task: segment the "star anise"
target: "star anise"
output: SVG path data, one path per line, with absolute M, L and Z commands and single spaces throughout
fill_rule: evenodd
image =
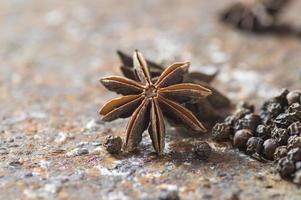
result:
M 214 125 L 218 121 L 222 120 L 229 114 L 230 106 L 231 108 L 231 103 L 229 99 L 219 91 L 215 88 L 210 85 L 216 76 L 218 72 L 211 74 L 207 74 L 200 72 L 190 72 L 184 74 L 183 82 L 197 84 L 207 88 L 211 90 L 213 94 L 206 98 L 198 99 L 193 101 L 185 102 L 185 106 L 193 112 L 196 117 L 200 120 L 204 120 L 210 125 Z M 134 80 L 139 81 L 136 77 L 132 57 L 125 53 L 121 51 L 116 51 L 122 63 L 120 69 L 124 76 L 130 79 Z M 164 70 L 164 67 L 160 64 L 146 59 L 147 64 L 149 67 L 152 79 L 154 81 L 159 77 Z
M 259 31 L 265 29 L 269 27 L 274 23 L 274 19 L 272 15 L 271 15 L 266 11 L 265 6 L 262 2 L 261 0 L 249 0 L 247 1 L 240 1 L 232 5 L 228 8 L 227 7 L 226 11 L 222 13 L 222 20 L 227 23 L 232 25 L 240 29 L 250 31 Z
M 221 17 L 223 21 L 236 27 L 243 30 L 252 31 L 262 31 L 272 29 L 275 24 L 277 20 L 277 17 L 282 9 L 291 1 L 289 0 L 241 0 L 232 5 L 223 12 Z
M 189 62 L 182 62 L 174 63 L 163 71 L 156 81 L 151 79 L 151 74 L 143 55 L 139 52 L 135 50 L 133 57 L 133 63 L 138 82 L 127 78 L 115 76 L 107 77 L 101 79 L 101 83 L 108 89 L 124 96 L 112 100 L 107 103 L 100 109 L 100 113 L 103 117 L 103 121 L 111 121 L 120 118 L 126 118 L 131 116 L 126 129 L 126 134 L 125 149 L 130 150 L 134 149 L 140 142 L 142 138 L 142 134 L 147 128 L 154 148 L 159 155 L 163 152 L 165 140 L 165 131 L 164 116 L 174 121 L 178 124 L 180 122 L 187 127 L 199 132 L 205 132 L 206 128 L 198 120 L 193 113 L 180 104 L 188 100 L 203 98 L 211 94 L 210 90 L 199 85 L 188 83 L 181 83 L 189 66 Z

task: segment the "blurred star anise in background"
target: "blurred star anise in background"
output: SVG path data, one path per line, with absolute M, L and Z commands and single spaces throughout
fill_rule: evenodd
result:
M 277 23 L 278 18 L 281 12 L 288 4 L 292 0 L 240 0 L 229 7 L 222 12 L 221 17 L 222 21 L 239 29 L 248 31 L 259 32 L 274 28 Z

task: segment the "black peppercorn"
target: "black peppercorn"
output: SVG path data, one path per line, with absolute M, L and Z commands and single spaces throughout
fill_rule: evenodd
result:
M 244 119 L 248 120 L 250 129 L 254 132 L 252 133 L 256 132 L 256 129 L 257 127 L 262 121 L 260 116 L 256 114 L 248 114 L 246 115 L 245 115 Z
M 260 112 L 260 116 L 262 120 L 262 122 L 264 125 L 268 125 L 272 124 L 273 120 L 272 116 L 270 115 L 272 114 L 267 111 L 265 111 L 261 110 Z
M 278 160 L 286 156 L 287 156 L 287 151 L 288 153 L 286 146 L 280 146 L 276 148 L 274 155 L 274 159 L 277 160 Z
M 257 126 L 261 123 L 261 119 L 259 115 L 253 114 L 246 114 L 244 117 L 236 121 L 234 125 L 234 130 L 237 131 L 243 129 L 249 129 L 254 133 L 255 133 Z
M 217 141 L 221 141 L 229 139 L 230 135 L 232 131 L 232 128 L 228 125 L 224 123 L 219 123 L 215 124 L 215 125 L 212 130 L 212 134 L 211 136 L 213 140 Z
M 238 109 L 237 109 L 233 115 L 237 121 L 238 120 L 241 119 L 248 114 L 249 114 L 253 113 L 248 109 L 244 108 L 240 108 Z
M 299 103 L 294 103 L 290 105 L 286 111 L 286 113 L 288 113 L 294 117 L 295 118 L 301 120 L 301 104 Z
M 273 156 L 275 151 L 278 146 L 277 141 L 275 139 L 269 138 L 271 139 L 266 140 L 263 145 L 263 153 L 264 157 L 270 160 L 273 160 L 274 156 Z
M 237 131 L 234 136 L 233 141 L 234 146 L 235 146 L 241 149 L 245 149 L 246 147 L 247 142 L 249 138 L 253 136 L 252 131 L 249 129 L 244 129 Z
M 234 115 L 229 115 L 229 116 L 225 118 L 224 122 L 225 124 L 230 126 L 234 126 L 234 124 L 236 121 L 236 119 Z
M 287 153 L 289 159 L 294 161 L 296 161 L 294 162 L 301 161 L 301 148 L 295 148 L 291 149 L 288 153 L 288 155 Z
M 301 147 L 301 136 L 294 135 L 296 136 L 291 136 L 288 140 L 287 148 L 290 150 L 290 149 L 299 147 L 300 149 Z
M 263 147 L 263 142 L 264 142 L 262 138 L 258 137 L 252 137 L 248 139 L 247 144 L 247 148 L 246 150 L 247 154 L 252 154 L 256 153 L 261 154 Z
M 212 151 L 211 147 L 210 146 L 207 142 L 200 142 L 202 143 L 198 144 L 195 150 L 195 153 L 198 158 L 198 159 L 203 160 L 207 160 L 209 158 Z
M 107 151 L 111 154 L 116 154 L 120 153 L 122 146 L 122 141 L 121 137 L 117 136 L 113 136 L 111 135 L 106 138 L 106 143 L 105 141 L 104 145 Z
M 277 127 L 281 128 L 285 128 L 286 129 L 290 125 L 296 121 L 298 121 L 298 117 L 297 119 L 294 114 L 286 113 L 282 113 L 278 115 L 274 121 L 274 122 L 277 126 Z
M 250 129 L 251 131 L 250 127 L 249 120 L 248 120 L 244 118 L 237 120 L 234 125 L 234 130 L 236 131 L 244 129 Z
M 287 157 L 283 157 L 285 158 L 281 158 L 278 162 L 278 164 L 277 169 L 281 177 L 285 178 L 289 178 L 291 177 L 295 170 L 295 165 L 293 161 L 288 159 Z
M 259 138 L 260 137 L 265 140 L 271 138 L 271 130 L 270 126 L 262 125 L 263 124 L 259 125 L 258 125 L 256 130 L 256 134 Z
M 301 122 L 299 121 L 293 123 L 288 127 L 287 131 L 288 130 L 290 136 L 294 136 L 295 135 L 300 136 L 301 134 Z
M 273 138 L 281 145 L 286 145 L 288 140 L 289 136 L 286 129 L 279 128 L 275 127 L 272 131 L 272 138 Z

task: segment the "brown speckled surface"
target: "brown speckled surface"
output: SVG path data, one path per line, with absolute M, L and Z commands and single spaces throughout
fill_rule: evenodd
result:
M 253 199 L 300 199 L 301 191 L 297 186 L 280 179 L 271 167 L 272 163 L 263 163 L 253 160 L 233 149 L 229 145 L 210 142 L 215 151 L 207 162 L 196 160 L 191 150 L 193 146 L 207 136 L 197 137 L 168 127 L 166 155 L 161 158 L 155 158 L 149 139 L 146 134 L 140 147 L 140 151 L 132 155 L 109 156 L 101 145 L 108 134 L 123 136 L 126 120 L 120 120 L 107 124 L 100 123 L 97 111 L 102 104 L 116 95 L 104 90 L 98 82 L 100 76 L 120 73 L 118 69 L 119 61 L 115 53 L 118 48 L 129 52 L 138 47 L 148 58 L 168 64 L 174 61 L 190 60 L 192 64 L 191 70 L 199 70 L 211 73 L 219 68 L 221 72 L 214 84 L 235 101 L 248 100 L 258 105 L 284 87 L 291 89 L 301 88 L 301 39 L 294 31 L 286 35 L 274 33 L 262 35 L 247 34 L 233 30 L 219 23 L 217 19 L 218 12 L 233 1 L 212 0 L 146 1 L 135 0 L 129 1 L 109 0 L 111 1 L 79 0 L 66 1 L 58 0 L 1 0 L 0 5 L 0 145 L 0 199 L 156 199 L 164 188 L 178 190 L 181 199 Z M 290 23 L 296 30 L 301 29 L 300 9 L 301 4 L 298 0 L 288 6 L 289 12 L 283 16 L 283 23 Z

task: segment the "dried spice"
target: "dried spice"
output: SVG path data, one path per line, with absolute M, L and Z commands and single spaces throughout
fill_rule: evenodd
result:
M 231 132 L 233 132 L 233 130 L 230 126 L 225 123 L 217 123 L 212 129 L 211 136 L 213 140 L 217 141 L 221 141 L 226 140 L 230 138 Z
M 301 148 L 294 148 L 290 150 L 287 155 L 290 160 L 297 162 L 297 161 L 301 161 Z
M 256 130 L 256 134 L 259 138 L 260 137 L 265 140 L 271 137 L 271 128 L 270 126 L 266 126 L 266 125 L 261 124 L 257 126 Z
M 260 155 L 262 151 L 263 147 L 263 144 L 264 140 L 262 138 L 258 137 L 252 137 L 250 138 L 249 138 L 247 142 L 247 146 L 246 153 L 248 154 L 252 154 L 256 153 Z
M 247 142 L 249 139 L 249 138 L 253 136 L 252 133 L 253 132 L 249 129 L 243 129 L 238 131 L 237 131 L 234 136 L 233 141 L 234 146 L 240 149 L 245 149 L 246 147 Z
M 122 140 L 119 136 L 115 136 L 109 135 L 106 139 L 105 144 L 104 142 L 104 146 L 109 153 L 112 154 L 117 154 L 121 152 L 122 144 Z
M 301 148 L 301 136 L 293 135 L 295 136 L 291 136 L 288 140 L 288 143 L 287 148 L 290 149 L 298 147 Z
M 274 138 L 277 142 L 278 144 L 282 145 L 286 145 L 289 137 L 287 130 L 285 129 L 275 127 L 272 131 L 272 136 L 271 134 L 272 138 Z
M 276 21 L 277 17 L 282 9 L 288 4 L 289 0 L 251 0 L 247 1 L 240 1 L 233 4 L 228 8 L 222 12 L 221 17 L 222 21 L 226 22 L 228 24 L 232 25 L 237 28 L 248 31 L 255 31 L 253 32 L 262 31 L 272 28 Z
M 288 130 L 290 136 L 294 136 L 295 135 L 300 136 L 301 134 L 301 122 L 299 121 L 293 123 L 288 127 L 287 131 Z
M 234 146 L 246 151 L 246 153 L 260 160 L 274 160 L 278 161 L 277 169 L 281 177 L 286 178 L 295 178 L 297 182 L 301 180 L 300 170 L 301 168 L 301 116 L 301 106 L 298 101 L 299 95 L 296 91 L 291 92 L 284 88 L 277 96 L 271 98 L 264 102 L 260 110 L 260 116 L 254 114 L 254 108 L 249 103 L 240 103 L 233 114 L 225 118 L 224 122 L 215 124 L 212 134 L 212 138 L 222 134 L 226 127 L 231 130 L 235 129 L 237 130 L 233 138 L 233 142 Z M 229 139 L 231 139 L 231 133 Z
M 287 156 L 288 151 L 287 150 L 286 146 L 280 146 L 276 148 L 274 155 L 274 159 L 277 160 L 278 160 L 286 156 Z
M 196 101 L 213 93 L 208 89 L 199 85 L 188 83 L 182 83 L 184 76 L 188 69 L 189 63 L 185 62 L 173 64 L 164 70 L 160 76 L 154 81 L 151 76 L 149 68 L 141 52 L 135 51 L 133 57 L 134 70 L 137 81 L 122 77 L 114 76 L 102 78 L 101 82 L 108 90 L 113 91 L 124 96 L 111 100 L 100 109 L 100 113 L 103 117 L 103 121 L 111 121 L 120 118 L 126 118 L 131 116 L 127 126 L 126 132 L 125 149 L 130 151 L 134 149 L 140 142 L 142 138 L 142 134 L 147 128 L 154 148 L 158 154 L 163 154 L 165 139 L 165 128 L 163 115 L 177 124 L 181 123 L 192 130 L 205 133 L 206 129 L 202 124 L 193 114 L 193 113 L 180 104 L 189 101 Z
M 195 150 L 195 153 L 198 159 L 203 160 L 207 160 L 209 158 L 212 151 L 211 147 L 210 146 L 207 142 L 200 142 L 202 143 L 198 144 Z
M 276 140 L 271 138 L 269 139 L 264 141 L 263 148 L 263 156 L 268 159 L 271 160 L 273 160 L 274 154 L 277 147 L 279 146 Z
M 281 177 L 286 178 L 291 178 L 291 177 L 295 170 L 295 166 L 294 162 L 286 157 L 285 157 L 281 159 L 280 159 L 278 163 L 277 169 Z
M 300 121 L 301 119 L 301 104 L 297 103 L 294 103 L 290 105 L 286 111 L 286 113 L 287 113 L 293 116 L 296 120 L 296 121 Z
M 185 73 L 183 77 L 183 82 L 197 84 L 207 88 L 211 90 L 213 94 L 206 98 L 195 101 L 185 102 L 185 106 L 192 111 L 197 118 L 204 121 L 209 122 L 215 122 L 224 119 L 230 109 L 231 103 L 229 99 L 219 91 L 210 85 L 210 84 L 214 79 L 216 77 L 217 73 L 210 75 L 205 74 L 200 72 L 192 72 L 188 73 Z M 119 56 L 122 63 L 120 69 L 124 76 L 135 81 L 139 81 L 136 76 L 134 70 L 133 61 L 132 57 L 125 53 L 121 51 L 117 51 L 118 56 Z M 163 71 L 165 67 L 152 61 L 146 59 L 146 63 L 148 64 L 150 71 L 151 77 L 154 83 Z
M 266 11 L 263 4 L 259 1 L 254 0 L 254 1 L 246 3 L 242 2 L 238 2 L 232 5 L 223 12 L 221 17 L 223 21 L 236 27 L 243 30 L 252 31 L 259 31 L 266 28 L 271 26 L 274 22 L 274 20 L 272 16 L 266 12 Z
M 237 130 L 245 129 L 249 129 L 253 132 L 251 133 L 255 133 L 256 131 L 257 126 L 261 123 L 261 119 L 260 116 L 252 113 L 246 115 L 241 119 L 236 122 L 234 126 L 234 128 L 237 132 Z

